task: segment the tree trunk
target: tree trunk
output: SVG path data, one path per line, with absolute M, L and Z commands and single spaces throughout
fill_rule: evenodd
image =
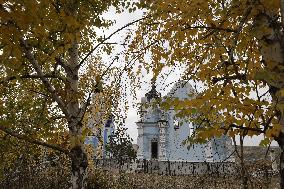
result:
M 77 39 L 75 34 L 80 34 L 79 30 L 73 28 L 69 28 L 75 38 L 70 45 L 70 47 L 68 50 L 68 55 L 69 59 L 66 64 L 67 64 L 65 69 L 66 73 L 66 80 L 65 85 L 67 109 L 69 116 L 68 123 L 70 142 L 70 156 L 72 167 L 71 183 L 72 183 L 71 189 L 85 189 L 87 186 L 87 182 L 86 180 L 87 176 L 87 172 L 88 162 L 87 155 L 84 148 L 84 138 L 82 132 L 83 126 L 82 121 L 84 116 L 85 108 L 85 104 L 87 107 L 88 101 L 86 104 L 78 102 L 84 97 L 80 97 L 78 85 L 79 85 L 79 70 L 80 66 L 79 55 L 79 47 Z M 77 19 L 78 13 L 78 9 L 80 5 L 80 2 L 76 0 L 67 0 L 64 6 L 64 10 L 67 15 Z
M 88 167 L 87 159 L 87 155 L 84 149 L 84 143 L 82 133 L 82 128 L 83 126 L 81 122 L 83 118 L 84 114 L 82 114 L 82 107 L 80 108 L 78 92 L 78 79 L 79 81 L 78 72 L 78 66 L 79 62 L 78 53 L 78 44 L 75 40 L 68 52 L 70 58 L 68 62 L 67 78 L 67 80 L 65 84 L 65 88 L 67 95 L 66 99 L 67 103 L 67 107 L 70 118 L 68 123 L 70 140 L 70 155 L 72 167 L 72 174 L 71 179 L 72 185 L 71 189 L 85 189 L 87 185 L 86 181 L 87 173 L 87 165 Z
M 246 172 L 245 164 L 244 160 L 243 145 L 243 140 L 244 140 L 243 136 L 240 136 L 240 145 L 241 149 L 240 153 L 241 169 L 241 179 L 242 183 L 241 188 L 244 189 L 248 189 L 248 178 Z
M 87 185 L 86 183 L 87 173 L 88 162 L 86 153 L 84 151 L 83 147 L 79 146 L 76 146 L 71 149 L 70 154 L 72 165 L 72 176 L 71 174 L 72 189 L 85 189 Z
M 282 108 L 280 108 L 280 121 L 281 129 L 279 135 L 275 140 L 277 141 L 280 148 L 281 148 L 280 163 L 279 167 L 280 179 L 280 188 L 283 189 L 284 189 L 284 114 L 283 105 L 284 99 L 283 94 L 280 93 L 279 104 L 282 104 Z M 281 61 L 282 65 L 284 61 L 283 49 L 284 47 L 283 43 L 284 39 L 283 33 L 284 25 L 284 0 L 280 0 L 280 12 L 281 20 L 282 32 L 279 33 L 283 34 L 281 36 L 280 44 L 281 48 L 282 62 Z M 283 85 L 282 84 L 282 88 L 278 89 L 278 91 L 283 91 L 284 89 Z M 275 92 L 274 97 L 276 93 L 277 92 Z M 282 72 L 283 74 L 283 71 Z
M 284 189 L 284 150 L 283 152 L 284 148 L 284 145 L 281 145 L 281 149 L 280 164 L 280 185 L 281 187 L 279 188 Z
M 270 35 L 264 35 L 259 39 L 260 48 L 263 59 L 267 64 L 271 64 L 271 62 L 276 62 L 279 66 L 283 65 L 284 61 L 284 36 L 283 32 L 284 24 L 284 0 L 280 0 L 280 8 L 281 24 L 282 28 L 280 27 L 276 27 L 272 24 L 270 24 L 273 17 L 278 15 L 278 12 L 269 12 L 265 14 L 267 15 L 260 20 L 261 16 L 259 16 L 255 23 L 259 22 L 258 23 L 272 29 L 273 33 L 272 31 Z M 266 70 L 272 73 L 277 76 L 282 76 L 280 77 L 275 77 L 272 83 L 267 82 L 270 88 L 269 91 L 272 97 L 272 99 L 277 105 L 277 109 L 278 113 L 277 116 L 280 122 L 281 130 L 278 136 L 273 138 L 278 142 L 279 147 L 281 148 L 280 165 L 279 164 L 280 170 L 280 177 L 281 175 L 280 183 L 281 189 L 284 189 L 284 97 L 281 91 L 284 91 L 283 78 L 283 69 L 279 69 L 275 66 L 270 65 L 266 67 Z M 268 78 L 263 78 L 264 82 Z M 255 28 L 258 29 L 262 28 Z

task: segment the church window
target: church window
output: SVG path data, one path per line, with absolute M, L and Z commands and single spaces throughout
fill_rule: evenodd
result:
M 193 132 L 194 134 L 194 129 L 195 128 L 191 127 L 189 129 L 189 136 L 192 136 Z
M 174 122 L 174 128 L 175 130 L 179 129 L 180 125 L 180 123 L 175 117 Z
M 111 118 L 110 120 L 109 118 L 106 122 L 105 127 L 110 127 L 112 122 Z

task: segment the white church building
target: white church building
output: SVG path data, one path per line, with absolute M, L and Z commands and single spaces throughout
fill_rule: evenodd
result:
M 152 89 L 143 97 L 141 99 L 141 107 L 139 111 L 140 116 L 140 120 L 136 123 L 138 127 L 138 134 L 137 143 L 138 145 L 137 158 L 141 160 L 175 161 L 198 162 L 232 162 L 235 160 L 231 155 L 233 151 L 232 141 L 229 137 L 223 136 L 219 138 L 215 138 L 205 144 L 195 144 L 188 149 L 188 145 L 183 143 L 194 130 L 196 126 L 192 123 L 183 121 L 175 116 L 175 112 L 173 108 L 167 111 L 165 111 L 158 106 L 154 105 L 153 101 L 161 96 L 156 90 L 155 86 L 152 84 Z M 195 97 L 197 93 L 189 83 L 185 81 L 178 81 L 167 95 L 169 97 L 182 99 Z

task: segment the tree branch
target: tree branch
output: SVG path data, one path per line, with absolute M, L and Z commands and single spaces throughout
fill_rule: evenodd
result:
M 37 73 L 39 77 L 47 89 L 50 93 L 54 101 L 57 102 L 60 108 L 65 115 L 68 121 L 70 120 L 70 115 L 66 107 L 66 105 L 60 98 L 57 94 L 54 87 L 52 86 L 45 76 L 37 61 L 31 51 L 33 50 L 28 46 L 28 45 L 24 39 L 23 38 L 20 42 L 24 49 L 26 57 L 30 62 Z
M 69 154 L 69 151 L 67 150 L 66 149 L 54 144 L 49 144 L 40 140 L 34 139 L 24 135 L 19 135 L 21 134 L 12 131 L 7 128 L 7 127 L 0 125 L 0 130 L 6 133 L 7 134 L 8 134 L 21 140 L 23 140 L 33 144 L 35 144 L 46 147 L 59 151 L 65 154 Z
M 229 76 L 225 77 L 227 76 L 218 78 L 216 77 L 212 78 L 213 85 L 214 84 L 215 84 L 220 81 L 227 80 L 233 80 L 237 79 L 242 80 L 246 80 L 246 75 L 242 74 L 240 74 L 236 75 Z
M 187 25 L 182 29 L 180 30 L 183 31 L 189 29 L 205 29 L 214 30 L 218 31 L 216 30 L 222 31 L 231 32 L 235 33 L 239 31 L 232 29 L 228 28 L 224 28 L 216 26 L 195 26 Z
M 18 79 L 39 79 L 42 77 L 39 75 L 35 75 L 25 74 L 27 75 L 16 76 L 12 76 L 3 78 L 0 80 L 0 84 L 3 84 L 9 81 L 15 80 Z M 58 79 L 63 81 L 67 80 L 66 79 L 60 76 L 53 74 L 46 74 L 42 76 L 46 78 L 51 78 Z
M 230 124 L 230 126 L 228 127 L 233 128 L 241 129 L 245 131 L 254 131 L 260 133 L 264 133 L 266 132 L 258 128 L 245 127 L 236 125 L 234 124 Z
M 147 17 L 143 17 L 143 18 L 133 21 L 129 23 L 118 29 L 107 37 L 105 38 L 92 49 L 91 50 L 80 62 L 78 65 L 79 69 L 82 65 L 86 60 L 99 46 L 103 44 L 108 40 L 114 35 L 119 32 L 128 27 L 146 18 Z
M 79 120 L 80 123 L 82 121 L 88 106 L 90 105 L 92 94 L 92 92 L 90 92 L 86 101 L 80 109 L 78 117 L 80 118 L 80 122 Z

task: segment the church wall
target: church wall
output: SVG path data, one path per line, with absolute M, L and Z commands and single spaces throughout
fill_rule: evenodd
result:
M 192 161 L 198 162 L 205 161 L 204 150 L 204 145 L 199 144 L 195 144 L 193 148 L 187 149 L 188 144 L 183 144 L 183 141 L 186 140 L 190 133 L 190 128 L 194 127 L 193 126 L 192 123 L 185 122 L 177 129 L 174 128 L 174 119 L 178 119 L 179 118 L 174 118 L 174 113 L 172 109 L 170 112 L 169 110 L 168 123 L 168 152 L 169 154 L 168 159 L 174 161 Z M 181 120 L 178 121 L 181 123 Z
M 139 157 L 137 158 L 143 159 L 147 159 L 147 160 L 151 159 L 151 142 L 154 138 L 155 139 L 158 141 L 159 137 L 158 139 L 159 128 L 158 128 L 156 123 L 144 123 L 143 130 L 143 134 L 139 136 L 142 138 L 138 140 L 140 141 L 138 142 L 142 143 L 143 153 L 143 157 Z
M 213 144 L 212 146 L 213 150 L 213 161 L 234 161 L 234 158 L 231 156 L 234 150 L 230 147 L 232 147 L 231 143 L 231 139 L 229 137 L 225 136 L 221 136 L 220 138 L 215 138 L 212 140 Z

